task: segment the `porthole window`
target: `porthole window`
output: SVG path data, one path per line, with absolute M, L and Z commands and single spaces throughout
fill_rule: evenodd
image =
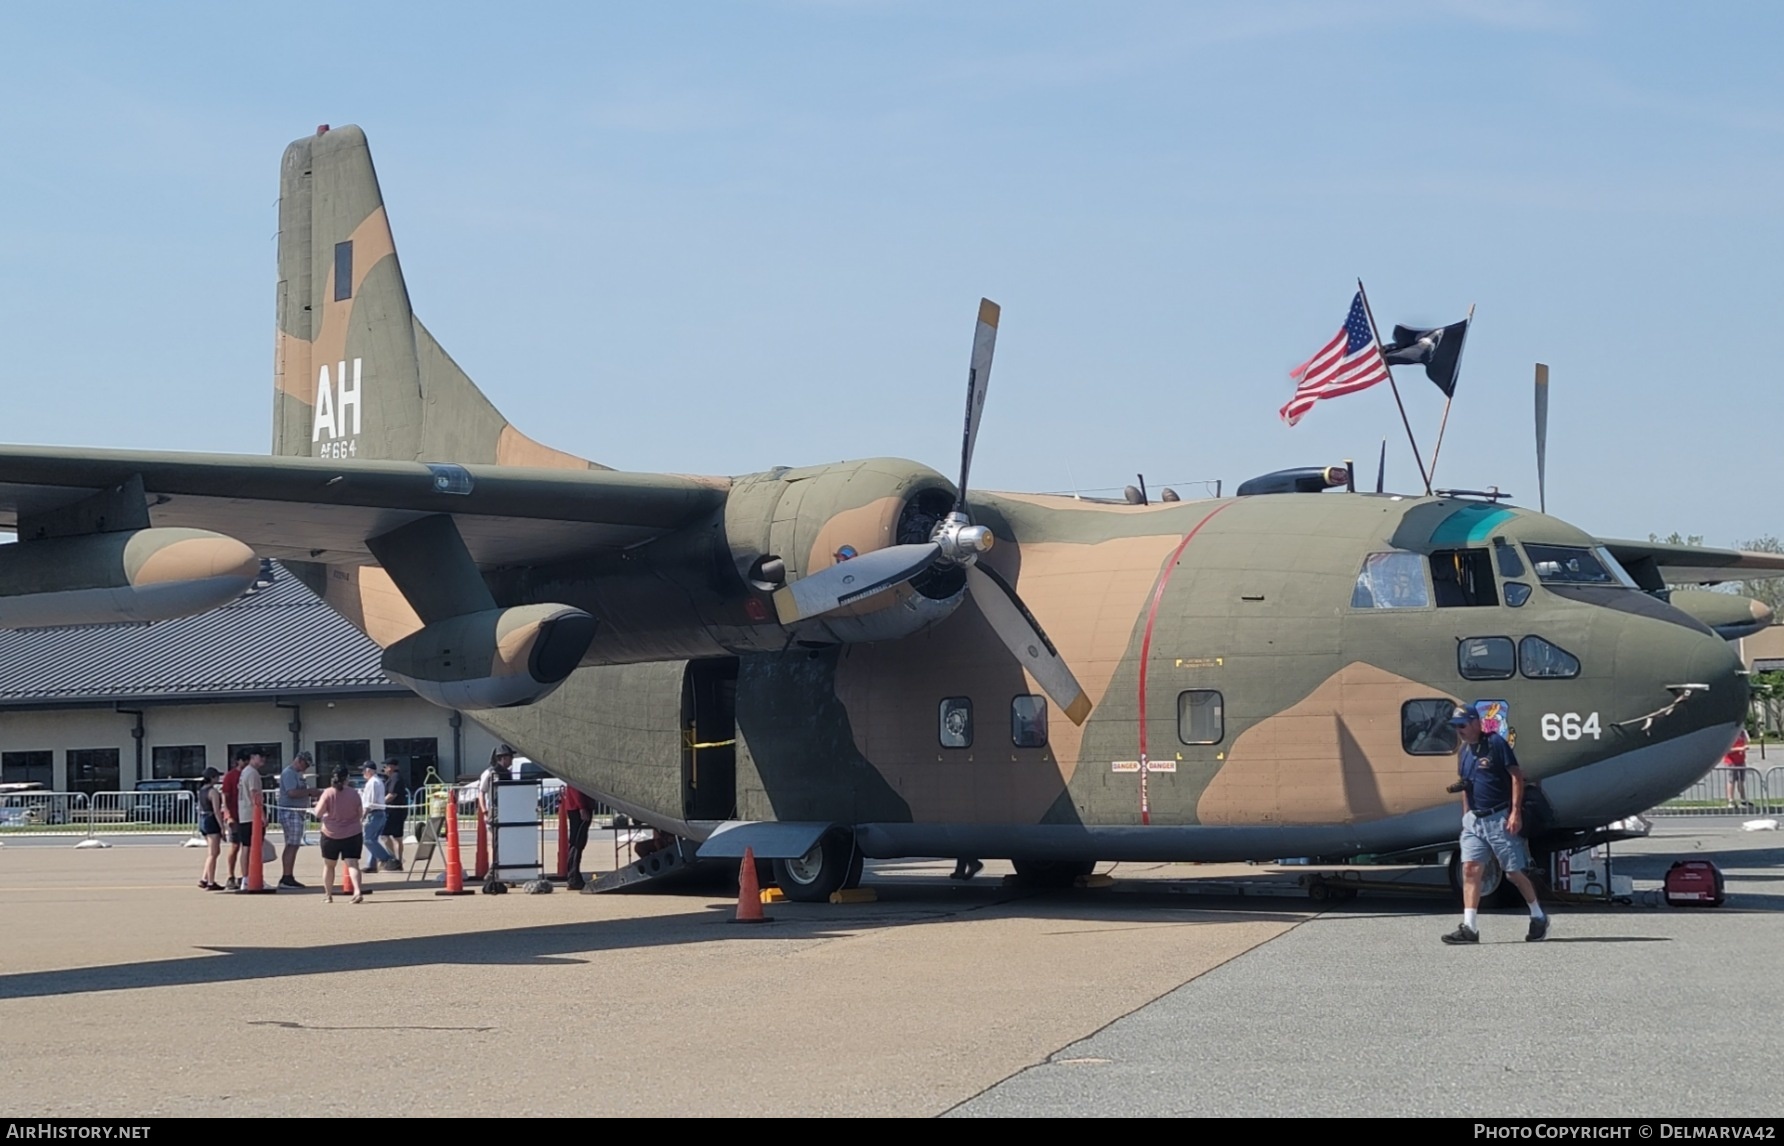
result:
M 1450 755 L 1456 751 L 1459 741 L 1459 731 L 1448 723 L 1455 707 L 1452 701 L 1442 698 L 1410 700 L 1402 705 L 1402 741 L 1404 750 L 1411 755 Z
M 972 703 L 967 697 L 951 697 L 940 700 L 939 709 L 938 736 L 941 746 L 948 748 L 971 748 L 973 739 Z
M 1458 643 L 1458 671 L 1465 680 L 1495 680 L 1511 678 L 1516 670 L 1516 657 L 1514 647 L 1510 637 L 1466 637 Z
M 1011 734 L 1013 744 L 1017 747 L 1044 747 L 1047 743 L 1047 706 L 1045 697 L 1032 695 L 1024 695 L 1013 698 L 1011 705 Z
M 1210 745 L 1219 743 L 1224 737 L 1224 704 L 1222 694 L 1215 690 L 1188 690 L 1179 694 L 1177 708 L 1179 740 L 1186 745 Z
M 1519 644 L 1518 653 L 1520 670 L 1524 676 L 1537 679 L 1566 679 L 1579 676 L 1581 666 L 1578 658 L 1540 637 L 1532 635 L 1524 638 Z

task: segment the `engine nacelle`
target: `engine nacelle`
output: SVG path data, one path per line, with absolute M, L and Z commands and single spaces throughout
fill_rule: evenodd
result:
M 1773 612 L 1764 602 L 1738 595 L 1704 590 L 1681 589 L 1671 591 L 1665 598 L 1675 607 L 1707 625 L 1720 636 L 1728 640 L 1734 640 L 1753 635 L 1769 626 L 1773 620 Z
M 492 709 L 532 704 L 553 692 L 580 663 L 594 636 L 595 620 L 589 613 L 564 604 L 539 604 L 479 612 L 434 622 L 386 648 L 381 663 L 385 673 L 435 704 L 456 709 Z
M 894 545 L 926 542 L 954 505 L 955 489 L 947 479 L 928 467 L 903 459 L 880 458 L 795 469 L 782 469 L 736 479 L 726 505 L 725 530 L 738 574 L 757 591 L 766 592 L 861 555 Z M 896 639 L 913 634 L 947 616 L 963 599 L 964 572 L 957 568 L 940 569 L 826 615 L 791 626 L 797 634 L 827 641 L 854 642 Z
M 0 628 L 18 629 L 53 626 L 158 621 L 201 613 L 232 601 L 252 586 L 260 573 L 259 559 L 247 545 L 233 538 L 205 530 L 169 527 L 30 540 L 0 546 Z

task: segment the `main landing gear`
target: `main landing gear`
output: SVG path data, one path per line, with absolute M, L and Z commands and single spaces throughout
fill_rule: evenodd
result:
M 862 875 L 864 859 L 850 831 L 838 829 L 826 833 L 805 855 L 792 859 L 774 859 L 773 864 L 774 881 L 787 899 L 796 902 L 826 902 L 835 891 L 858 886 Z

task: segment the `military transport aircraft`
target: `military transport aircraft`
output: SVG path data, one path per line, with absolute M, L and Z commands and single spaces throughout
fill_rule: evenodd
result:
M 0 549 L 0 624 L 16 627 L 167 618 L 221 605 L 249 587 L 262 556 L 278 558 L 383 647 L 385 670 L 433 702 L 463 710 L 567 780 L 675 838 L 658 863 L 757 852 L 792 899 L 817 899 L 860 878 L 861 856 L 1004 856 L 1035 878 L 1072 876 L 1103 860 L 1224 860 L 1387 853 L 1454 838 L 1458 816 L 1448 715 L 1457 700 L 1492 699 L 1511 726 L 1526 770 L 1543 780 L 1558 819 L 1550 847 L 1673 795 L 1722 757 L 1747 711 L 1748 684 L 1726 639 L 1769 622 L 1763 605 L 1714 592 L 1667 593 L 1665 585 L 1784 570 L 1784 557 L 1599 539 L 1558 519 L 1489 497 L 1362 494 L 1339 466 L 1264 475 L 1225 498 L 1134 505 L 968 487 L 1000 313 L 987 301 L 977 313 L 958 477 L 892 457 L 771 470 L 730 478 L 620 473 L 540 444 L 509 425 L 413 315 L 364 134 L 351 126 L 295 141 L 282 158 L 272 457 L 0 446 L 0 516 L 20 539 Z

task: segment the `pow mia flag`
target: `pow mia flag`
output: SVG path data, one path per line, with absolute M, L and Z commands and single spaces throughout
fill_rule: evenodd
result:
M 1396 325 L 1394 329 L 1394 341 L 1382 350 L 1385 361 L 1390 365 L 1423 364 L 1428 377 L 1448 397 L 1453 397 L 1458 364 L 1469 322 L 1465 321 L 1433 329 L 1419 329 Z

